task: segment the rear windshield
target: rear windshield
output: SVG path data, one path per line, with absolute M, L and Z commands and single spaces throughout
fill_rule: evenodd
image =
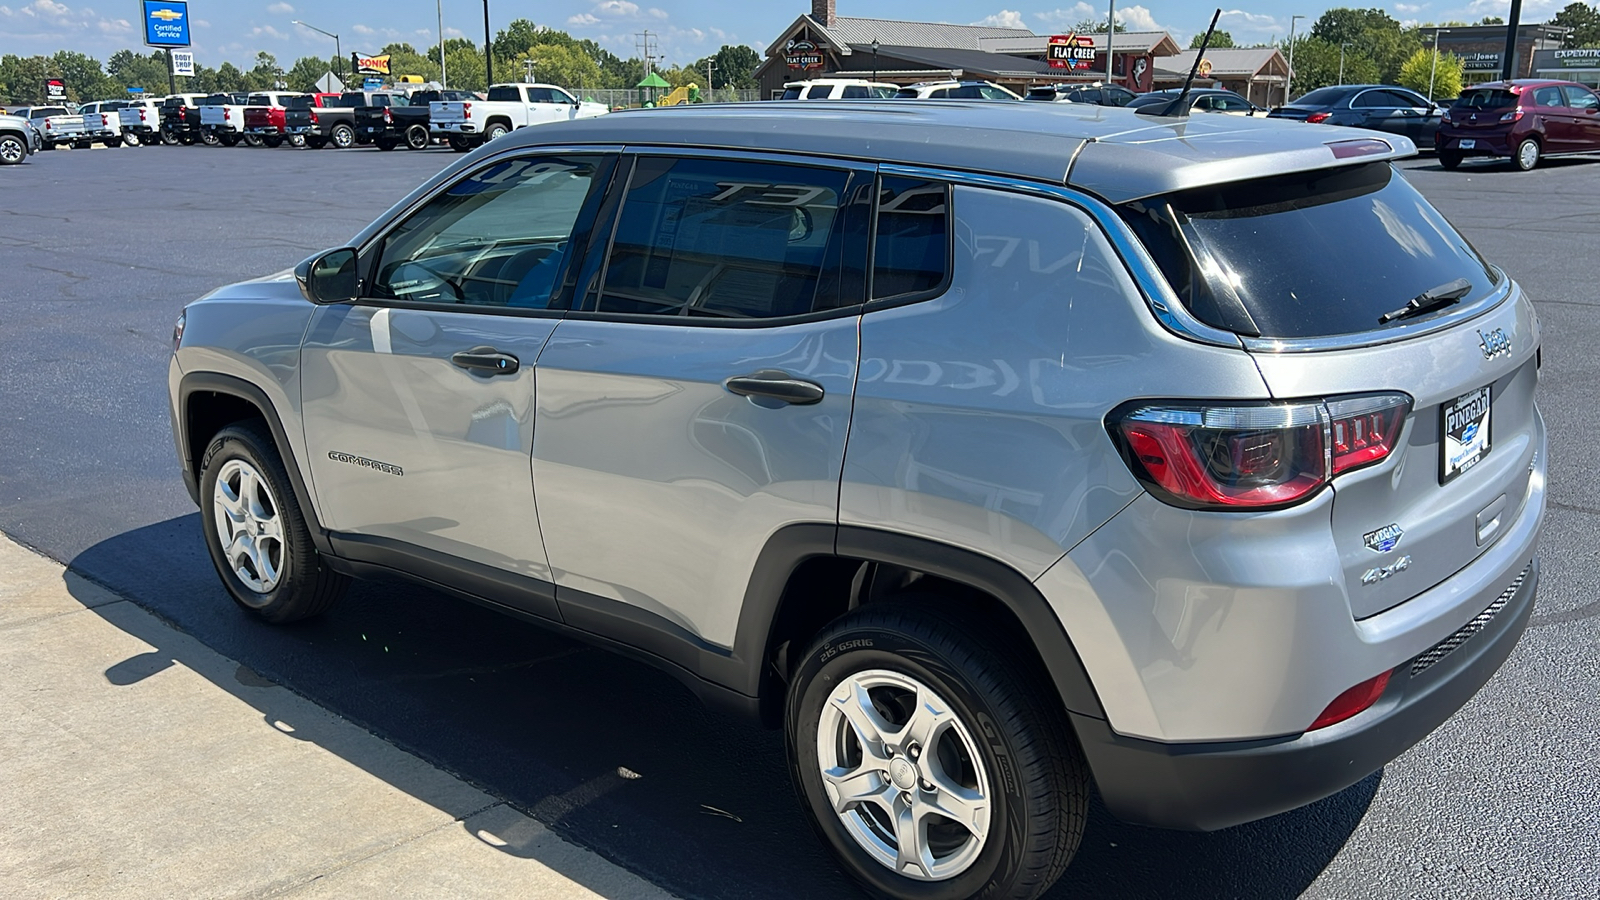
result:
M 36 118 L 45 116 L 58 117 L 67 115 L 66 109 L 62 107 L 47 107 L 43 108 L 34 108 L 31 114 L 31 118 Z
M 1322 106 L 1335 104 L 1345 98 L 1349 94 L 1349 89 L 1341 87 L 1327 87 L 1314 90 L 1294 100 L 1292 106 Z
M 523 98 L 518 87 L 514 86 L 508 86 L 506 87 L 491 87 L 488 93 L 488 101 L 495 102 L 522 102 Z
M 227 94 L 217 94 L 206 97 L 201 103 L 202 106 L 222 106 L 229 105 L 233 103 L 231 96 Z
M 307 109 L 311 107 L 312 103 L 312 98 L 303 96 L 285 98 L 284 105 L 286 109 Z
M 799 87 L 787 87 L 784 92 L 781 99 L 786 100 L 795 100 L 800 98 L 803 89 Z
M 1350 334 L 1378 329 L 1380 316 L 1405 306 L 1414 297 L 1463 277 L 1473 285 L 1462 303 L 1486 295 L 1500 279 L 1463 236 L 1387 163 L 1369 163 L 1186 191 L 1124 205 L 1123 215 L 1143 241 L 1182 301 L 1203 322 L 1241 334 L 1280 338 L 1300 338 Z
M 341 108 L 354 108 L 368 105 L 366 95 L 361 93 L 347 93 L 340 96 L 336 105 Z
M 1518 101 L 1518 95 L 1509 91 L 1500 89 L 1472 89 L 1463 92 L 1453 105 L 1454 108 L 1492 109 L 1515 107 Z

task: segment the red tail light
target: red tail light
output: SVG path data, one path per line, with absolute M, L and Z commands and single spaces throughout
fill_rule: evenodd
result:
M 472 119 L 471 111 L 472 105 L 470 102 L 463 102 L 462 106 L 463 110 L 463 115 L 465 119 Z
M 393 120 L 392 111 L 386 107 L 383 110 L 383 118 L 386 124 L 392 124 Z
M 52 124 L 51 119 L 47 118 L 44 121 L 44 130 L 52 130 Z
M 1501 115 L 1499 121 L 1504 122 L 1514 122 L 1520 120 L 1523 116 L 1524 112 L 1520 107 Z
M 228 107 L 224 107 L 224 120 L 231 120 L 231 111 Z
M 140 119 L 141 123 L 146 122 L 147 120 L 147 111 L 142 108 L 139 111 Z
M 1310 726 L 1308 730 L 1315 730 L 1333 725 L 1350 718 L 1371 707 L 1381 696 L 1392 673 L 1392 669 L 1359 684 L 1342 693 L 1332 701 Z
M 1210 405 L 1184 403 L 1138 405 L 1110 416 L 1110 432 L 1133 473 L 1161 500 L 1186 509 L 1255 510 L 1283 508 L 1311 497 L 1338 475 L 1385 459 L 1393 449 L 1412 402 L 1400 394 L 1378 394 L 1326 401 L 1264 404 Z
M 183 108 L 179 108 L 179 116 L 180 120 L 186 119 L 187 110 Z
M 1316 112 L 1308 115 L 1305 121 L 1308 123 L 1320 123 L 1330 118 L 1331 113 L 1325 112 Z
M 317 114 L 314 110 L 309 113 L 309 120 L 312 125 L 316 125 L 319 124 L 319 119 Z

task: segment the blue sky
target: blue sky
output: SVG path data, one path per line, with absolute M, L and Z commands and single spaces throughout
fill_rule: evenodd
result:
M 260 49 L 273 53 L 285 66 L 302 55 L 332 55 L 333 40 L 290 23 L 296 18 L 341 36 L 343 50 L 371 52 L 392 41 L 409 41 L 420 48 L 436 42 L 436 0 L 190 0 L 196 57 L 203 64 L 216 65 L 225 59 L 248 65 Z M 739 2 L 722 0 L 545 0 L 539 3 L 490 0 L 491 14 L 496 28 L 520 16 L 594 40 L 623 57 L 636 55 L 634 34 L 650 29 L 669 63 L 688 62 L 713 52 L 724 43 L 744 43 L 762 49 L 801 12 L 810 11 L 810 0 Z M 137 0 L 0 0 L 0 53 L 35 54 L 73 48 L 104 59 L 119 48 L 139 49 L 142 38 Z M 1031 3 L 1013 0 L 839 0 L 839 15 L 930 21 L 1001 24 L 1050 34 L 1089 16 L 1105 16 L 1105 4 L 1060 0 Z M 1303 29 L 1330 5 L 1371 6 L 1370 0 L 1334 4 L 1287 0 L 1252 0 L 1248 7 L 1225 6 L 1221 24 L 1240 43 L 1253 43 L 1287 35 L 1291 14 L 1309 16 L 1296 27 Z M 1176 0 L 1147 0 L 1139 4 L 1118 4 L 1118 13 L 1132 29 L 1167 29 L 1184 45 L 1195 31 L 1204 29 L 1212 7 Z M 1382 5 L 1400 21 L 1476 20 L 1486 15 L 1506 15 L 1510 0 L 1416 0 Z M 482 40 L 482 0 L 443 0 L 446 35 Z M 1523 22 L 1545 21 L 1569 0 L 1523 0 Z

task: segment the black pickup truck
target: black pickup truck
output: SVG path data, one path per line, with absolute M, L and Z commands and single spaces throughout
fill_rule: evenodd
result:
M 371 143 L 370 139 L 359 141 L 356 129 L 356 114 L 358 109 L 378 105 L 379 99 L 398 96 L 403 100 L 405 96 L 388 92 L 348 92 L 338 95 L 320 94 L 312 95 L 314 105 L 308 109 L 286 109 L 284 130 L 289 134 L 303 134 L 309 146 L 313 148 L 328 146 L 338 149 L 345 149 L 360 143 Z
M 472 101 L 480 98 L 471 92 L 455 90 L 419 90 L 406 95 L 393 94 L 375 96 L 373 105 L 357 108 L 355 116 L 357 139 L 362 143 L 372 143 L 384 150 L 391 150 L 403 144 L 409 149 L 416 150 L 426 149 L 431 141 L 429 126 L 429 104 L 433 101 Z
M 162 103 L 159 137 L 163 144 L 174 145 L 181 143 L 187 145 L 200 142 L 202 133 L 199 108 L 207 95 L 203 94 L 179 94 L 167 97 Z

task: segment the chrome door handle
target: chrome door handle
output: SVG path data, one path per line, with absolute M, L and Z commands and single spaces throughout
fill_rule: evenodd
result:
M 482 346 L 454 354 L 451 358 L 451 362 L 458 367 L 480 374 L 491 375 L 512 375 L 520 369 L 520 361 L 515 355 L 502 352 L 488 346 Z
M 764 369 L 747 375 L 728 378 L 723 385 L 730 392 L 745 396 L 766 398 L 793 405 L 808 405 L 820 402 L 825 394 L 823 387 L 815 382 L 794 377 L 780 370 Z

